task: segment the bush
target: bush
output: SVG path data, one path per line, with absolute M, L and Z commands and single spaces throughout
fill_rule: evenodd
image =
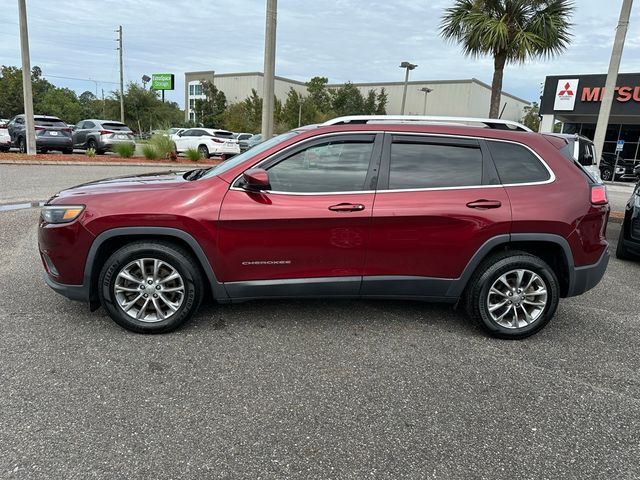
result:
M 88 148 L 86 151 L 86 155 L 89 157 L 95 157 L 96 155 L 96 150 L 93 148 Z
M 156 160 L 160 158 L 160 155 L 154 145 L 145 144 L 142 149 L 143 154 L 146 159 L 152 160 Z
M 155 135 L 151 137 L 151 138 L 149 143 L 155 148 L 159 158 L 170 158 L 172 153 L 175 151 L 175 146 L 173 141 L 168 136 L 160 135 Z
M 186 150 L 185 154 L 188 159 L 195 162 L 200 160 L 202 158 L 201 154 L 199 150 L 194 148 L 190 148 Z
M 118 154 L 121 158 L 129 158 L 133 156 L 135 152 L 135 144 L 127 143 L 117 143 L 114 147 L 114 152 Z

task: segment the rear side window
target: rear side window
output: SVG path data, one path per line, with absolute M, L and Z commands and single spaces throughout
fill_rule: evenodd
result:
M 393 143 L 391 147 L 389 189 L 444 188 L 482 185 L 482 174 L 483 170 L 481 149 L 477 147 L 458 146 L 442 144 L 416 143 L 406 143 Z
M 546 181 L 550 179 L 550 173 L 535 155 L 529 150 L 521 145 L 497 141 L 487 141 L 488 145 L 502 184 L 510 184 L 533 183 Z

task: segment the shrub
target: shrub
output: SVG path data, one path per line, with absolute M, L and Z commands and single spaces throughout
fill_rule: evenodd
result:
M 128 158 L 132 157 L 135 152 L 135 144 L 127 143 L 119 143 L 114 145 L 114 152 L 118 154 L 121 158 Z
M 171 154 L 175 151 L 175 146 L 173 141 L 168 136 L 160 135 L 155 135 L 150 138 L 150 143 L 156 150 L 158 154 L 158 158 L 170 158 Z
M 89 157 L 95 157 L 96 155 L 96 150 L 93 148 L 88 148 L 86 151 L 86 155 Z
M 142 149 L 143 154 L 146 159 L 152 160 L 156 160 L 160 158 L 160 155 L 154 145 L 145 144 Z
M 185 154 L 188 159 L 195 162 L 200 160 L 202 158 L 201 154 L 199 150 L 194 148 L 190 148 L 186 150 Z

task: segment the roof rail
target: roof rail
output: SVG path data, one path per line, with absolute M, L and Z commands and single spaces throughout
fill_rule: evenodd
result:
M 361 124 L 374 123 L 410 123 L 449 124 L 461 124 L 465 125 L 470 124 L 480 124 L 488 128 L 502 130 L 512 130 L 530 132 L 533 130 L 520 123 L 514 121 L 499 119 L 444 116 L 395 115 L 355 115 L 349 116 L 338 117 L 325 122 L 321 125 Z

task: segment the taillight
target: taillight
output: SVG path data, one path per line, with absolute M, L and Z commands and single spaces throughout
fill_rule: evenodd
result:
M 101 130 L 100 133 L 100 135 L 109 135 L 114 133 L 113 131 L 103 130 Z
M 40 131 L 45 130 L 45 128 L 41 126 L 36 126 L 34 127 L 36 131 Z
M 212 137 L 213 142 L 218 143 L 224 143 L 224 141 L 216 138 L 214 137 Z
M 72 131 L 72 129 L 70 128 L 63 128 L 62 131 L 66 133 L 71 133 Z
M 591 203 L 594 205 L 603 205 L 608 203 L 607 193 L 606 191 L 606 187 L 602 185 L 596 185 L 591 187 Z

